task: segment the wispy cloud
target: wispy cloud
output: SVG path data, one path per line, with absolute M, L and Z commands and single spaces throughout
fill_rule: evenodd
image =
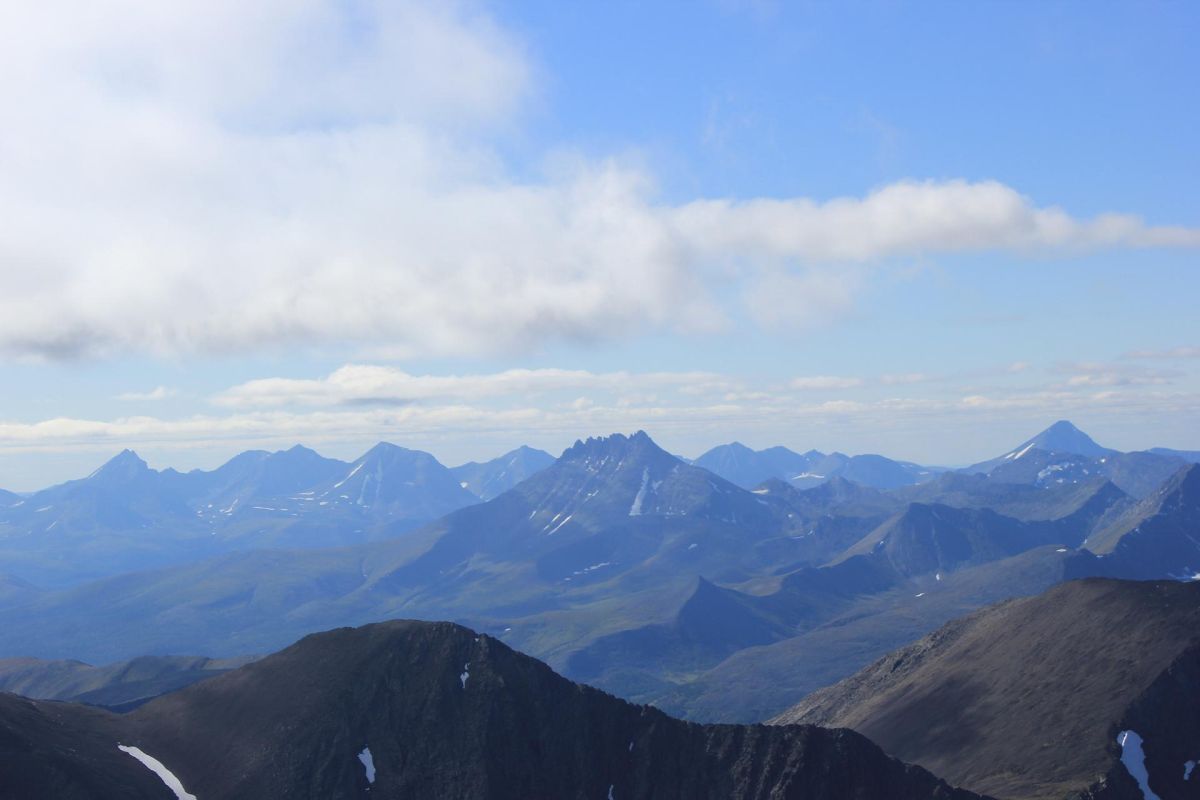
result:
M 143 392 L 128 392 L 122 393 L 117 396 L 119 400 L 135 402 L 157 401 L 169 398 L 178 394 L 177 390 L 173 388 L 160 385 L 151 390 Z
M 1130 359 L 1191 359 L 1200 358 L 1200 346 L 1180 346 L 1172 348 L 1155 350 L 1151 349 L 1132 350 L 1124 356 Z
M 726 393 L 741 386 L 735 379 L 708 372 L 680 372 L 634 373 L 624 371 L 596 373 L 583 370 L 547 369 L 514 369 L 495 373 L 467 375 L 413 375 L 397 368 L 374 365 L 347 365 L 322 378 L 314 379 L 269 378 L 253 380 L 230 388 L 212 398 L 217 405 L 232 407 L 252 407 L 361 405 L 434 400 L 462 400 L 475 402 L 500 398 L 525 397 L 560 392 L 602 391 L 617 394 L 644 393 L 666 388 L 691 396 Z
M 538 69 L 517 37 L 471 3 L 382 2 L 350 5 L 334 0 L 251 3 L 44 3 L 22 0 L 0 10 L 0 104 L 18 109 L 0 131 L 0 191 L 0 259 L 6 283 L 0 302 L 0 355 L 52 359 L 100 357 L 126 353 L 226 353 L 344 343 L 402 353 L 481 354 L 632 336 L 647 330 L 712 331 L 747 313 L 767 325 L 818 324 L 853 304 L 873 265 L 890 259 L 987 251 L 1023 254 L 1123 247 L 1197 247 L 1200 230 L 1152 225 L 1122 213 L 1082 219 L 993 181 L 902 181 L 854 197 L 664 201 L 655 190 L 655 176 L 639 167 L 604 158 L 557 159 L 541 173 L 510 170 L 490 143 L 497 130 L 520 125 L 525 100 L 538 92 Z
M 789 383 L 791 388 L 799 390 L 840 390 L 860 387 L 864 383 L 863 379 L 855 377 L 829 376 L 803 376 L 792 379 Z

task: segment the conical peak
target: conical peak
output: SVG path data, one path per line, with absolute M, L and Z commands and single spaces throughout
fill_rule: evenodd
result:
M 1068 420 L 1059 420 L 1023 444 L 1020 449 L 1032 447 L 1051 452 L 1062 452 L 1088 456 L 1099 455 L 1112 452 L 1096 443 L 1093 439 Z
M 132 477 L 148 471 L 150 467 L 133 450 L 125 449 L 105 463 L 93 476 L 110 478 L 115 477 Z

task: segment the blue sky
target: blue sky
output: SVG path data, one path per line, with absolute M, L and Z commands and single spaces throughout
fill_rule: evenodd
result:
M 0 142 L 0 275 L 0 486 L 23 491 L 82 474 L 122 447 L 134 447 L 156 466 L 210 467 L 242 449 L 303 443 L 348 458 L 380 439 L 430 450 L 448 463 L 491 456 L 525 442 L 557 451 L 577 437 L 640 428 L 687 456 L 727 440 L 885 454 L 933 463 L 961 464 L 994 455 L 1062 416 L 1071 418 L 1108 446 L 1200 448 L 1200 340 L 1194 310 L 1200 284 L 1200 171 L 1194 143 L 1200 135 L 1200 13 L 1189 3 L 776 3 L 338 2 L 180 3 L 168 9 L 118 0 L 71 9 L 19 2 L 0 13 L 0 99 L 7 110 Z

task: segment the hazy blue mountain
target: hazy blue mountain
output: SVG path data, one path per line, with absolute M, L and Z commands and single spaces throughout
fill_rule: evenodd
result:
M 327 547 L 388 538 L 478 500 L 461 487 L 453 475 L 430 455 L 381 443 L 352 464 L 324 457 L 301 445 L 281 452 L 248 451 L 212 471 L 151 470 L 133 451 L 123 451 L 89 476 L 34 493 L 0 509 L 0 572 L 52 587 L 122 572 L 188 562 L 230 551 L 272 547 Z
M 1046 452 L 1099 458 L 1104 456 L 1113 455 L 1118 452 L 1098 445 L 1093 439 L 1067 420 L 1059 420 L 1044 430 L 1023 442 L 1006 454 L 967 468 L 969 472 L 988 472 L 1007 461 L 1019 460 L 1033 450 L 1040 450 Z
M 1 489 L 0 490 L 0 508 L 11 506 L 21 502 L 22 498 L 18 494 Z
M 477 501 L 476 497 L 461 486 L 453 473 L 428 453 L 399 447 L 388 443 L 379 443 L 350 465 L 348 469 L 313 486 L 310 502 L 338 506 L 353 505 L 371 517 L 388 519 L 404 525 L 429 521 Z
M 510 489 L 522 481 L 554 463 L 555 457 L 544 451 L 522 446 L 495 459 L 484 462 L 469 462 L 450 469 L 462 487 L 483 500 L 490 500 Z
M 1117 733 L 1133 729 L 1142 743 L 1150 788 L 1161 798 L 1195 797 L 1185 764 L 1194 761 L 1200 733 L 1200 583 L 1093 580 L 1067 582 L 1037 596 L 996 606 L 952 622 L 914 644 L 888 654 L 848 679 L 810 695 L 773 721 L 780 724 L 805 723 L 856 729 L 896 756 L 934 770 L 964 787 L 1001 797 L 1059 800 L 1064 797 L 1144 797 L 1122 761 Z
M 976 795 L 953 789 L 927 772 L 890 758 L 859 733 L 808 726 L 700 726 L 680 722 L 653 708 L 634 705 L 569 681 L 491 637 L 452 624 L 394 621 L 313 635 L 259 661 L 155 700 L 119 716 L 73 704 L 38 702 L 0 694 L 0 784 L 17 796 L 97 800 L 113 797 L 169 797 L 171 792 L 146 780 L 155 775 L 115 745 L 132 743 L 175 779 L 190 797 L 271 800 L 300 797 L 509 798 L 609 797 L 678 800 L 697 798 L 858 800 L 885 796 L 897 800 L 968 800 Z
M 1045 487 L 1089 482 L 1098 476 L 1104 477 L 1135 498 L 1144 498 L 1188 461 L 1179 457 L 1148 451 L 1124 453 L 1102 447 L 1068 421 L 1060 421 L 1003 455 L 967 468 L 965 472 L 986 474 L 999 481 Z
M 1151 449 L 1147 452 L 1157 455 L 1181 459 L 1193 463 L 1200 463 L 1200 451 L 1175 450 L 1168 448 L 1156 447 Z
M 694 460 L 692 464 L 706 469 L 744 488 L 751 488 L 771 478 L 785 480 L 809 470 L 813 463 L 825 457 L 814 450 L 804 454 L 796 453 L 782 446 L 772 447 L 759 451 L 755 451 L 738 442 L 712 448 Z
M 325 458 L 309 448 L 297 445 L 287 450 L 270 453 L 265 451 L 249 451 L 239 454 L 212 472 L 193 471 L 184 476 L 194 503 L 214 513 L 229 515 L 237 511 L 239 507 L 293 496 L 344 473 L 348 465 L 340 460 Z
M 873 454 L 850 456 L 839 453 L 825 454 L 813 449 L 801 455 L 781 446 L 756 451 L 736 442 L 713 448 L 696 459 L 694 463 L 744 488 L 752 488 L 771 478 L 782 480 L 801 488 L 809 488 L 838 477 L 869 487 L 887 489 L 919 483 L 930 479 L 942 470 L 906 462 L 897 461 Z

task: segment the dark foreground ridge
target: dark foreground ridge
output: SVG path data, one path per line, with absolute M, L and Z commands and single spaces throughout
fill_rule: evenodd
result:
M 780 798 L 966 800 L 977 795 L 951 788 L 926 771 L 891 758 L 860 734 L 805 725 L 781 727 L 689 724 L 572 682 L 494 639 L 452 624 L 395 621 L 313 635 L 260 661 L 155 700 L 124 716 L 83 706 L 0 695 L 0 794 L 7 798 L 254 798 L 614 798 Z M 159 762 L 183 787 L 175 790 L 117 744 L 136 748 Z
M 1089 580 L 1067 582 L 1034 597 L 1006 602 L 950 623 L 916 643 L 891 653 L 853 676 L 813 694 L 774 721 L 852 727 L 900 758 L 927 767 L 957 784 L 1002 798 L 1116 800 L 1149 798 L 1131 775 L 1144 765 L 1150 790 L 1163 800 L 1200 797 L 1200 770 L 1191 774 L 1200 756 L 1200 582 Z M 1145 765 L 1131 753 L 1133 768 L 1123 765 L 1119 735 L 1132 730 L 1141 742 Z

